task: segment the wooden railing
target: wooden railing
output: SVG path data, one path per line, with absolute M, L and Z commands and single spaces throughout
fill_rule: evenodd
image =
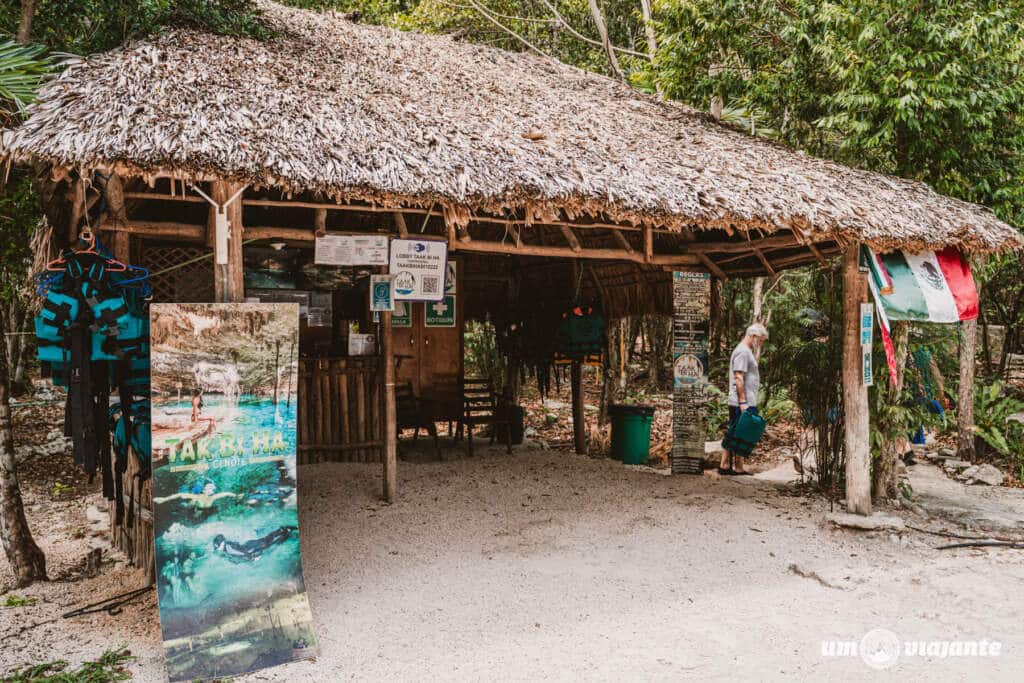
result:
M 383 415 L 382 408 L 383 390 L 377 357 L 350 357 L 346 358 L 300 359 L 298 397 L 298 464 L 328 461 L 367 462 L 380 462 L 383 448 Z

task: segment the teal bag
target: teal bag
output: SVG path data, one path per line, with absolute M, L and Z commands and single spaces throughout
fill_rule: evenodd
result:
M 748 457 L 763 435 L 767 424 L 764 418 L 749 409 L 742 412 L 736 422 L 728 431 L 722 441 L 722 449 L 743 457 Z

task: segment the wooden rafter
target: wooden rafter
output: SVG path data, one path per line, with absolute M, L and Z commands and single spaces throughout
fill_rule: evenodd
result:
M 561 226 L 561 231 L 566 241 L 574 252 L 579 252 L 582 248 L 579 240 L 571 228 L 565 225 Z
M 774 275 L 776 271 L 768 260 L 765 255 L 761 249 L 755 248 L 753 251 L 757 257 L 761 262 L 770 275 Z
M 728 277 L 723 270 L 705 254 L 699 252 L 697 255 L 700 261 L 710 272 L 721 280 L 726 281 Z
M 622 249 L 629 253 L 635 253 L 633 247 L 620 230 L 610 230 L 611 233 Z

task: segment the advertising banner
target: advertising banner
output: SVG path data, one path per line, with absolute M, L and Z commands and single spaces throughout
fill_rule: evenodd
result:
M 153 482 L 156 568 L 160 619 L 170 681 L 224 678 L 316 655 L 316 640 L 301 567 L 296 491 L 296 401 L 299 313 L 297 304 L 156 304 L 151 304 Z
M 444 294 L 447 257 L 447 246 L 446 242 L 408 239 L 394 239 L 391 244 L 389 273 L 394 276 L 394 295 L 396 300 L 425 301 L 440 301 Z

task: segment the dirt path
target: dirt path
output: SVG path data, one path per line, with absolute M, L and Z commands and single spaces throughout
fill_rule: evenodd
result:
M 299 471 L 304 570 L 322 647 L 320 659 L 255 674 L 239 680 L 316 681 L 394 679 L 680 679 L 867 679 L 878 675 L 858 657 L 822 657 L 822 639 L 858 640 L 871 629 L 885 628 L 908 640 L 999 640 L 1003 646 L 998 658 L 900 657 L 893 671 L 903 680 L 1018 679 L 1024 674 L 1024 633 L 1020 630 L 1019 589 L 1024 581 L 1024 558 L 1020 551 L 934 551 L 941 540 L 916 533 L 861 535 L 820 526 L 827 504 L 789 495 L 773 483 L 686 476 L 666 477 L 554 451 L 518 451 L 509 458 L 498 449 L 469 460 L 401 463 L 399 502 L 388 507 L 379 502 L 379 467 L 348 464 L 310 466 Z M 74 660 L 95 657 L 104 649 L 126 641 L 141 660 L 131 667 L 140 681 L 164 681 L 155 601 L 151 597 L 117 617 L 101 615 L 47 624 L 1 642 L 0 672 L 20 663 L 62 657 Z M 39 586 L 18 593 L 41 599 L 35 607 L 0 609 L 0 638 L 77 605 L 133 587 L 142 578 L 117 567 L 96 580 Z

